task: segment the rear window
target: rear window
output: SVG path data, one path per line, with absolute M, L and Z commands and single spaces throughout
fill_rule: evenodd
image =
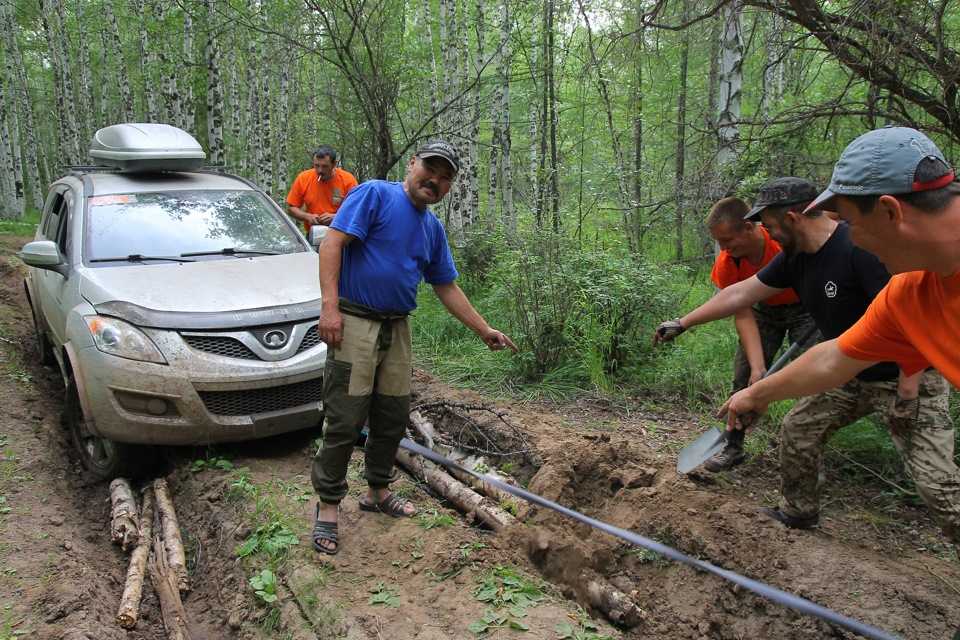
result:
M 280 213 L 257 192 L 229 190 L 197 190 L 93 196 L 89 199 L 86 216 L 84 260 L 91 260 L 127 256 L 132 254 L 175 257 L 192 252 L 215 252 L 226 248 L 269 253 L 295 253 L 309 250 L 292 227 L 288 225 Z M 196 259 L 229 259 L 225 256 L 215 255 Z

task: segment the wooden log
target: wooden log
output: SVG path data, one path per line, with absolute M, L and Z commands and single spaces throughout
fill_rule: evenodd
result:
M 621 627 L 632 628 L 641 623 L 645 617 L 644 613 L 629 596 L 605 581 L 597 580 L 591 580 L 587 585 L 587 593 L 590 604 L 599 610 L 610 620 Z
M 142 590 L 152 539 L 154 512 L 154 496 L 152 488 L 148 487 L 143 492 L 142 508 L 139 525 L 139 540 L 131 555 L 124 589 L 116 617 L 117 622 L 122 628 L 131 629 L 136 626 L 139 615 L 139 608 L 142 595 Z
M 427 483 L 462 511 L 479 519 L 495 531 L 500 531 L 516 522 L 515 518 L 488 499 L 474 491 L 442 470 L 433 463 L 403 449 L 398 449 L 397 458 L 401 465 L 417 478 Z
M 165 562 L 176 576 L 178 589 L 183 592 L 189 591 L 189 578 L 186 566 L 186 558 L 179 526 L 173 503 L 165 479 L 159 478 L 153 481 L 157 506 L 160 517 L 160 529 L 167 555 Z
M 111 538 L 114 543 L 119 544 L 125 552 L 130 550 L 139 540 L 138 513 L 136 502 L 133 492 L 128 480 L 121 478 L 116 478 L 110 484 L 111 514 Z
M 477 457 L 454 448 L 441 444 L 435 440 L 435 429 L 430 421 L 424 418 L 416 410 L 410 413 L 410 421 L 415 431 L 419 433 L 427 443 L 428 447 L 441 454 L 465 468 L 475 472 L 488 475 L 507 484 L 516 485 L 516 481 L 500 473 L 488 465 L 482 457 Z M 477 492 L 489 497 L 500 505 L 509 504 L 515 505 L 516 515 L 519 519 L 523 518 L 530 509 L 524 501 L 518 499 L 487 482 L 480 480 L 468 473 L 455 469 L 447 469 L 448 473 Z M 483 470 L 477 471 L 478 466 Z
M 169 640 L 192 640 L 187 621 L 186 613 L 181 600 L 178 585 L 178 577 L 174 569 L 167 562 L 168 554 L 163 537 L 158 534 L 153 537 L 153 552 L 149 559 L 151 581 L 160 602 L 163 623 Z

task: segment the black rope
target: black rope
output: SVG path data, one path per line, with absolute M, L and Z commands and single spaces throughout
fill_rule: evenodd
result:
M 492 476 L 478 473 L 464 467 L 405 437 L 400 443 L 400 447 L 424 457 L 442 466 L 459 470 L 499 489 L 535 504 L 552 510 L 628 542 L 655 552 L 668 558 L 722 578 L 779 604 L 851 631 L 863 637 L 875 640 L 902 640 L 897 636 L 846 616 L 798 596 L 690 556 L 663 544 L 630 531 L 597 520 L 518 487 L 506 483 Z

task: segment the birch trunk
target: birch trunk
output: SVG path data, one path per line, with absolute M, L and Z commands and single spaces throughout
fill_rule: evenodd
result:
M 472 101 L 468 131 L 468 150 L 469 164 L 466 187 L 466 207 L 465 226 L 471 230 L 479 219 L 479 125 L 481 114 L 481 84 L 479 80 L 483 68 L 485 53 L 485 44 L 484 39 L 485 21 L 484 10 L 482 0 L 476 0 L 474 7 L 474 16 L 473 23 L 476 36 L 476 54 L 472 67 L 473 74 L 470 78 L 465 71 L 471 67 L 465 65 L 464 82 L 475 81 L 472 90 Z M 465 63 L 467 59 L 467 30 L 464 28 L 464 48 L 462 53 Z
M 37 136 L 33 113 L 33 102 L 30 97 L 22 58 L 19 46 L 15 19 L 11 3 L 0 3 L 0 21 L 4 26 L 6 37 L 7 51 L 4 57 L 7 81 L 5 85 L 16 97 L 15 102 L 19 102 L 27 155 L 26 169 L 29 187 L 30 200 L 35 210 L 42 210 L 44 201 L 44 189 L 47 183 L 48 172 L 45 165 L 45 157 Z
M 272 177 L 272 159 L 268 152 L 271 139 L 271 99 L 269 78 L 271 74 L 266 68 L 262 68 L 258 80 L 259 118 L 257 122 L 257 182 L 260 187 L 266 190 L 270 188 Z M 262 57 L 269 60 L 269 50 L 263 50 Z
M 633 219 L 634 234 L 637 240 L 638 249 L 642 244 L 643 239 L 642 222 L 642 210 L 640 204 L 643 200 L 643 145 L 644 141 L 643 120 L 643 62 L 647 56 L 641 54 L 644 50 L 644 37 L 645 33 L 643 25 L 644 6 L 642 0 L 636 0 L 636 19 L 634 41 L 634 83 L 632 95 L 633 130 L 634 155 L 633 162 L 633 198 L 634 202 Z
M 742 11 L 741 0 L 733 0 L 722 8 L 723 29 L 720 44 L 718 135 L 719 139 L 717 161 L 721 176 L 729 166 L 736 161 L 739 136 L 738 124 L 741 114 L 742 67 L 744 50 L 741 19 Z
M 161 118 L 158 108 L 157 93 L 155 89 L 154 76 L 157 65 L 157 59 L 156 44 L 151 43 L 149 36 L 152 21 L 149 16 L 153 13 L 153 0 L 137 0 L 136 4 L 140 19 L 139 41 L 140 55 L 138 59 L 143 88 L 144 103 L 146 107 L 146 114 L 147 122 L 160 122 Z M 161 34 L 163 25 L 161 20 Z
M 21 217 L 18 211 L 13 180 L 13 162 L 10 144 L 11 134 L 7 110 L 6 89 L 4 86 L 3 93 L 0 97 L 0 139 L 0 168 L 4 174 L 0 178 L 0 219 L 15 219 Z
M 118 120 L 114 115 L 116 111 L 116 106 L 121 101 L 118 96 L 112 105 L 111 100 L 115 94 L 111 88 L 116 84 L 111 82 L 98 82 L 94 84 L 97 88 L 99 121 L 105 126 Z M 111 67 L 110 60 L 110 48 L 107 27 L 107 23 L 101 23 L 98 27 L 101 45 L 100 67 L 104 76 L 108 76 Z
M 193 27 L 192 18 L 189 11 L 184 10 L 183 41 L 183 56 L 180 67 L 182 72 L 175 75 L 182 111 L 180 127 L 195 136 L 195 109 L 193 91 L 193 80 L 195 64 L 195 57 L 193 47 Z
M 554 231 L 559 232 L 561 224 L 559 204 L 557 132 L 559 125 L 559 119 L 557 109 L 554 56 L 555 50 L 554 44 L 555 4 L 554 0 L 546 0 L 547 19 L 545 59 L 547 72 L 547 91 L 548 108 L 544 113 L 549 120 L 550 166 L 549 174 L 550 186 L 550 205 Z
M 143 493 L 141 513 L 138 526 L 139 538 L 136 546 L 131 554 L 125 585 L 116 617 L 117 622 L 122 628 L 131 629 L 135 627 L 138 619 L 144 579 L 146 574 L 147 562 L 153 540 L 154 496 L 152 488 L 148 486 Z
M 14 217 L 20 218 L 25 211 L 24 182 L 21 148 L 21 130 L 18 112 L 18 106 L 14 90 L 15 84 L 5 81 L 0 99 L 4 101 L 6 114 L 10 163 L 11 201 L 14 207 Z
M 446 208 L 446 220 L 450 238 L 453 245 L 460 248 L 465 247 L 464 222 L 464 191 L 465 178 L 463 168 L 464 161 L 469 162 L 468 158 L 464 157 L 464 106 L 460 90 L 461 86 L 460 65 L 460 55 L 466 55 L 465 51 L 460 50 L 460 29 L 457 6 L 457 0 L 440 0 L 441 26 L 441 45 L 444 63 L 445 100 L 455 100 L 454 104 L 447 110 L 442 135 L 456 145 L 461 154 L 461 171 L 451 189 Z
M 767 14 L 770 20 L 766 46 L 766 64 L 763 77 L 763 93 L 761 103 L 761 111 L 763 118 L 766 122 L 770 121 L 773 105 L 779 104 L 784 92 L 784 59 L 786 51 L 783 41 L 784 20 L 777 11 L 772 11 Z M 875 87 L 871 83 L 870 88 Z
M 237 54 L 235 47 L 231 47 L 228 54 L 229 58 L 227 67 L 228 73 L 228 102 L 231 108 L 226 111 L 229 118 L 231 134 L 231 140 L 225 146 L 225 160 L 233 166 L 240 166 L 243 146 L 241 137 L 242 115 L 244 111 L 241 107 L 241 95 L 239 86 L 240 66 L 240 58 Z
M 279 118 L 274 136 L 277 143 L 277 152 L 275 156 L 277 166 L 274 192 L 278 197 L 278 201 L 282 201 L 285 194 L 286 183 L 289 179 L 289 124 L 291 115 L 289 93 L 290 68 L 291 64 L 290 60 L 285 58 L 281 64 L 281 69 L 279 91 Z
M 166 563 L 176 579 L 174 583 L 179 591 L 189 591 L 189 578 L 186 563 L 186 558 L 174 505 L 166 480 L 159 478 L 153 481 L 153 486 L 159 518 L 160 530 L 166 554 Z
M 517 219 L 514 203 L 514 182 L 511 155 L 511 117 L 510 82 L 512 63 L 512 52 L 511 39 L 512 25 L 509 0 L 503 0 L 501 7 L 502 18 L 500 35 L 501 49 L 501 61 L 499 69 L 501 92 L 500 99 L 500 168 L 502 172 L 501 187 L 501 218 L 511 238 L 517 234 Z
M 71 56 L 70 35 L 66 30 L 66 23 L 64 11 L 64 5 L 62 0 L 52 0 L 54 11 L 50 17 L 56 22 L 55 32 L 59 34 L 59 41 L 57 45 L 58 54 L 60 58 L 60 81 L 62 88 L 62 93 L 68 112 L 65 116 L 64 121 L 67 127 L 67 141 L 70 153 L 69 162 L 78 163 L 87 155 L 80 145 L 80 133 L 77 118 L 78 102 L 73 80 L 74 76 Z
M 69 164 L 75 163 L 79 155 L 79 150 L 76 135 L 75 108 L 69 84 L 69 71 L 66 67 L 66 61 L 63 43 L 63 34 L 59 18 L 60 12 L 60 0 L 43 0 L 41 16 L 49 45 L 51 66 L 53 71 L 58 135 L 58 155 Z
M 257 75 L 257 66 L 259 59 L 256 34 L 250 40 L 246 65 L 246 83 L 245 87 L 247 100 L 247 107 L 244 114 L 244 128 L 243 137 L 244 141 L 242 162 L 243 166 L 243 174 L 248 177 L 255 176 L 258 164 L 256 136 L 254 130 L 259 118 L 259 85 Z
M 207 32 L 205 52 L 207 75 L 206 105 L 207 109 L 206 119 L 207 125 L 207 146 L 208 160 L 210 164 L 215 166 L 224 164 L 223 115 L 223 104 L 221 86 L 219 53 L 214 20 L 213 0 L 205 0 L 207 23 Z
M 685 204 L 685 142 L 687 83 L 689 52 L 689 28 L 682 31 L 681 41 L 680 64 L 680 81 L 677 102 L 677 127 L 674 188 L 675 210 L 674 222 L 675 240 L 675 258 L 680 261 L 683 257 L 683 223 Z M 690 0 L 683 0 L 683 22 L 689 18 Z
M 79 75 L 79 100 L 81 111 L 79 134 L 81 144 L 85 145 L 91 140 L 96 120 L 92 86 L 90 71 L 93 67 L 86 26 L 86 12 L 87 6 L 85 2 L 76 2 L 79 49 L 78 63 Z
M 114 58 L 116 62 L 115 79 L 120 88 L 122 119 L 127 122 L 132 122 L 134 118 L 133 100 L 124 58 L 118 23 L 110 1 L 102 4 L 108 22 L 110 26 L 110 33 L 113 43 Z

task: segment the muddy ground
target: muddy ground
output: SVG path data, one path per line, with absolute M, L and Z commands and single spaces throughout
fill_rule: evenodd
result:
M 343 503 L 340 555 L 321 558 L 309 548 L 313 504 L 308 469 L 319 433 L 314 430 L 267 441 L 216 448 L 161 451 L 187 547 L 192 589 L 184 599 L 194 638 L 352 638 L 596 638 L 710 639 L 854 637 L 738 589 L 541 509 L 519 509 L 524 522 L 496 535 L 475 525 L 404 475 L 395 487 L 421 505 L 422 517 L 400 521 L 358 510 L 363 453 L 358 449 L 351 466 L 351 496 Z M 837 466 L 826 466 L 823 522 L 814 532 L 794 532 L 756 516 L 757 507 L 776 503 L 778 479 L 774 447 L 733 472 L 714 477 L 675 474 L 675 451 L 705 427 L 703 419 L 674 409 L 654 410 L 642 397 L 615 405 L 599 397 L 564 404 L 522 403 L 453 389 L 420 370 L 415 375 L 416 403 L 446 402 L 495 407 L 522 435 L 522 454 L 495 461 L 537 493 L 612 524 L 641 533 L 713 563 L 769 583 L 906 638 L 944 639 L 960 630 L 960 565 L 923 508 L 887 498 L 884 483 L 849 479 Z M 33 362 L 29 316 L 22 292 L 22 267 L 12 254 L 27 238 L 0 238 L 0 638 L 123 640 L 165 638 L 156 595 L 147 587 L 137 628 L 127 632 L 114 623 L 128 558 L 109 541 L 107 486 L 92 482 L 79 466 L 59 421 L 63 391 L 57 375 Z M 586 584 L 597 580 L 627 593 L 642 613 L 632 629 L 615 628 L 587 604 Z M 249 582 L 266 569 L 276 577 L 276 602 L 266 603 Z M 457 426 L 434 410 L 437 425 L 452 435 Z M 299 544 L 284 546 L 287 531 L 299 537 Z M 262 543 L 247 555 L 254 539 Z

